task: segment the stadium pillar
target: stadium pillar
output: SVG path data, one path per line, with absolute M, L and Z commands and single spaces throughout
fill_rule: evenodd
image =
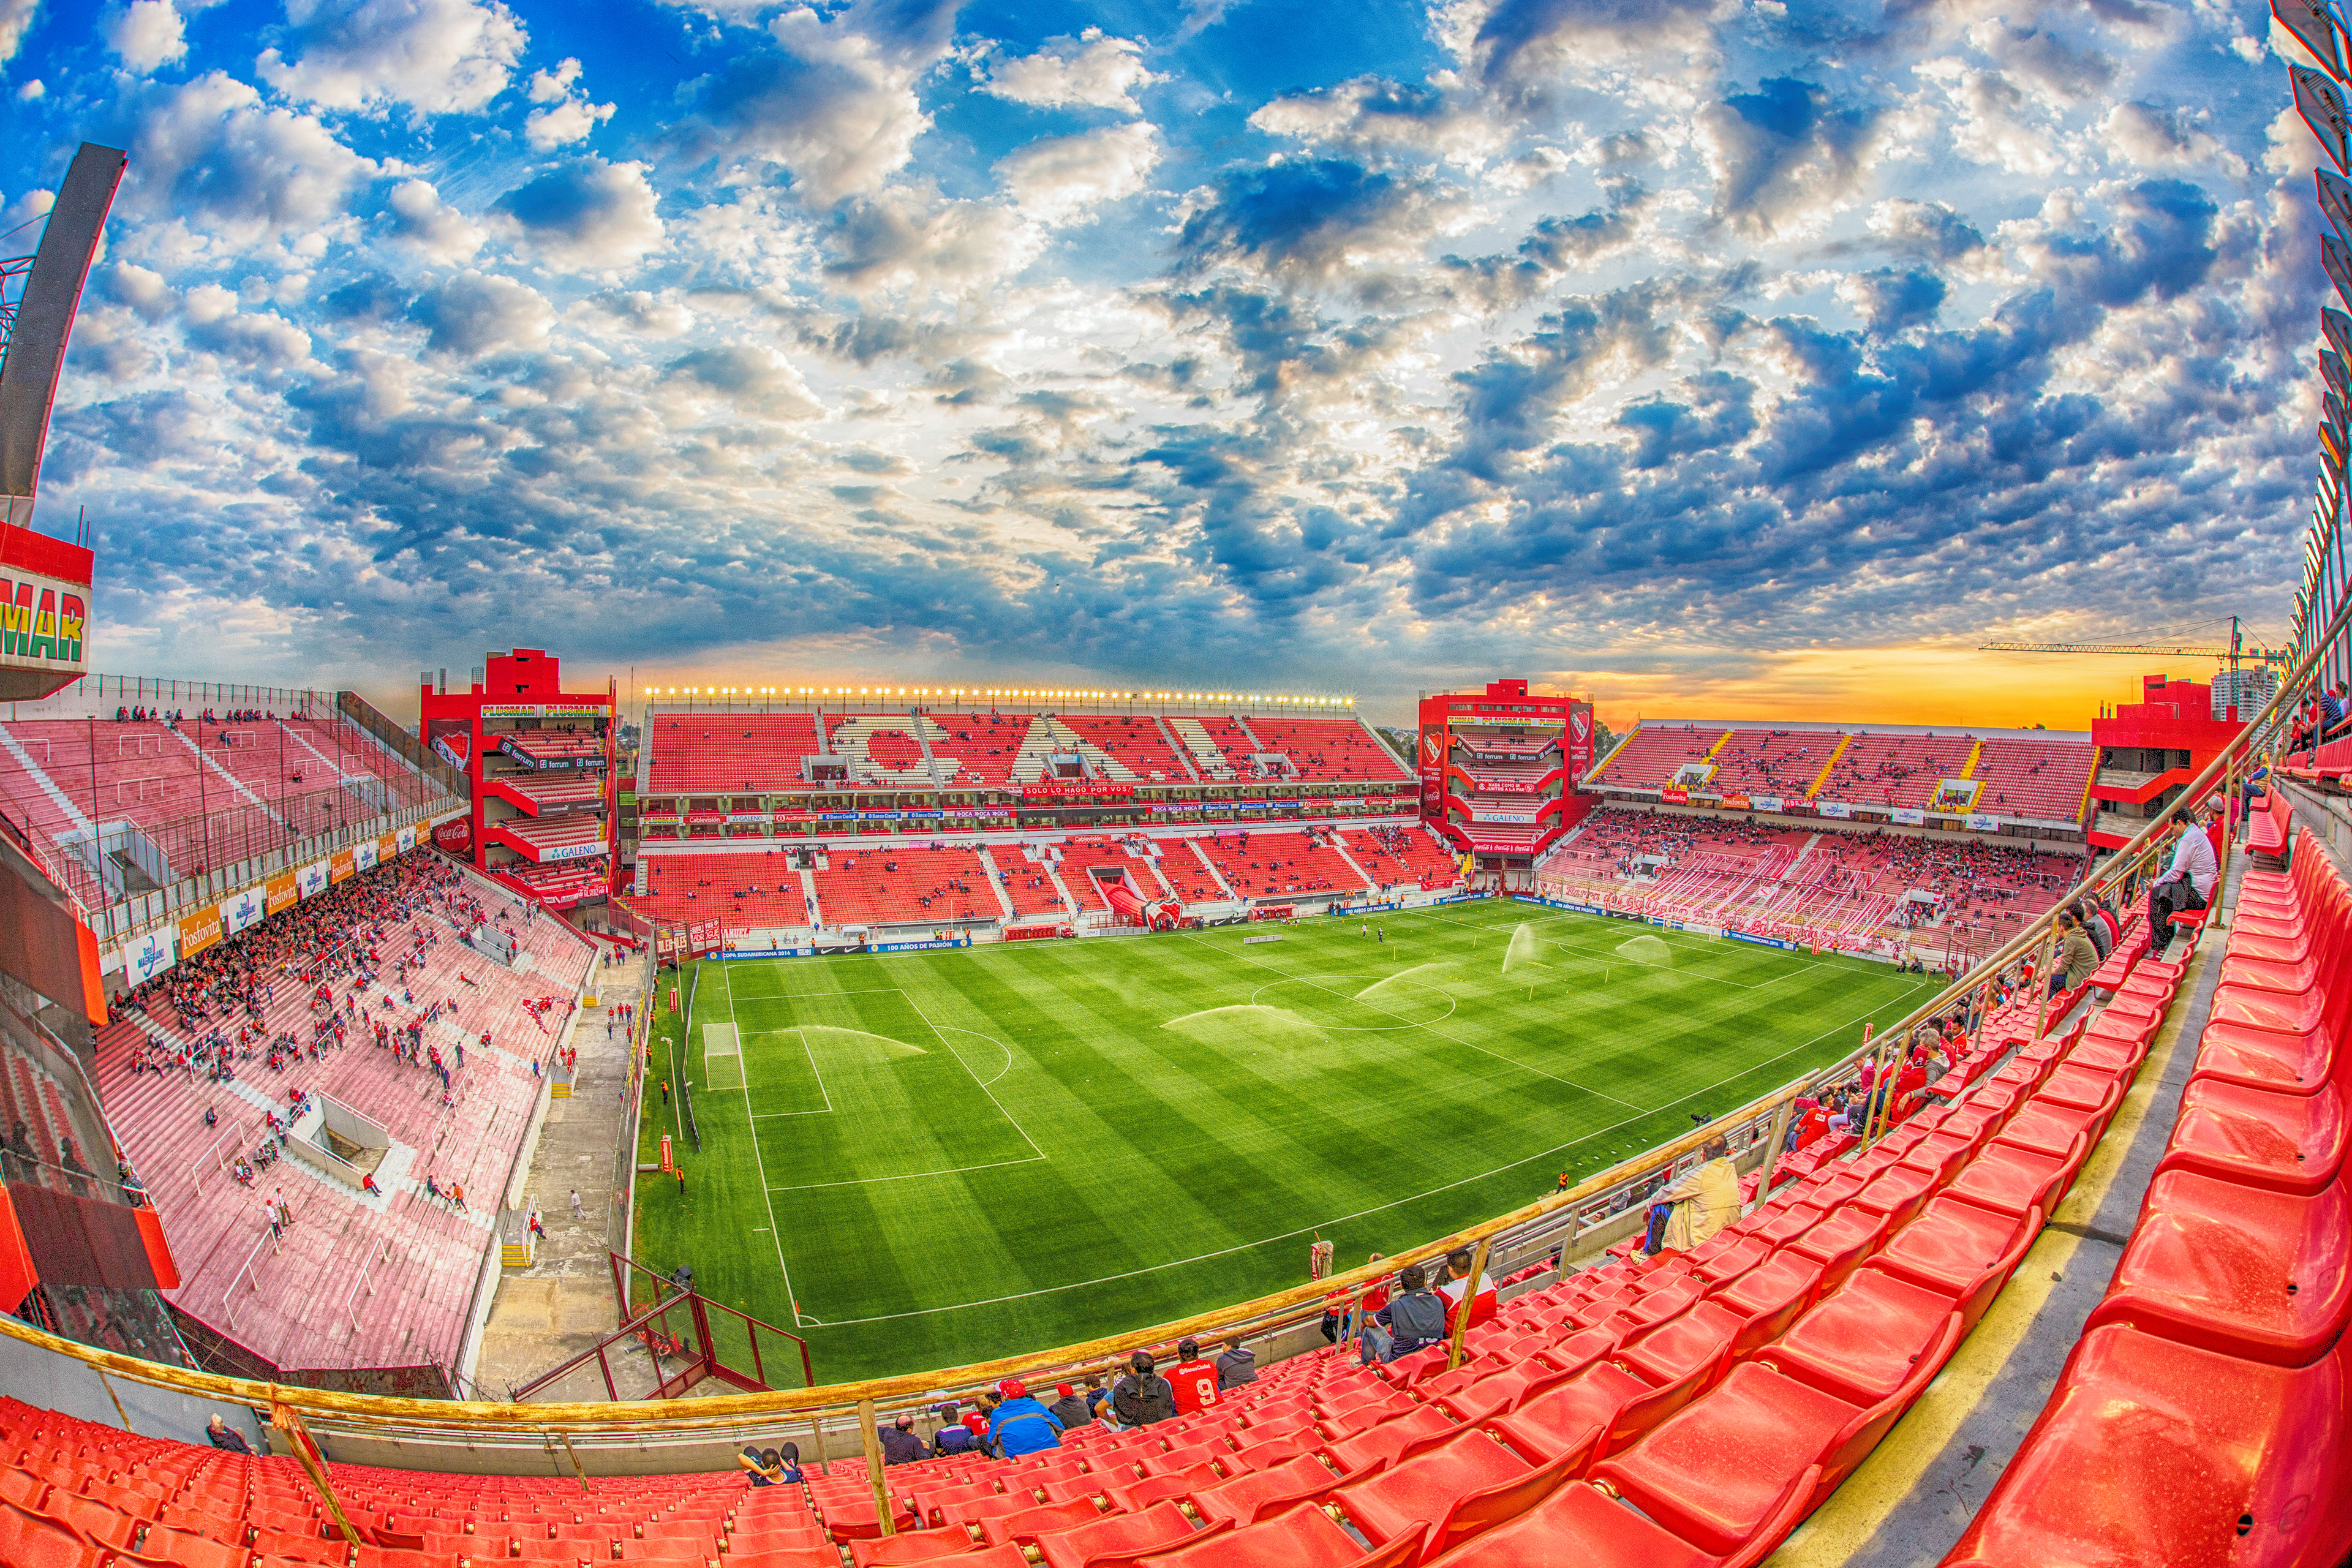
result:
M 885 1482 L 881 1449 L 876 1424 L 877 1416 L 874 1400 L 870 1396 L 859 1400 L 857 1409 L 861 1444 L 865 1456 L 869 1484 L 877 1510 L 880 1532 L 885 1539 L 896 1534 Z
M 1485 1237 L 1480 1239 L 1475 1250 L 1459 1311 L 1454 1321 L 1449 1343 L 1446 1365 L 1448 1373 L 1460 1366 L 1466 1330 L 1486 1269 L 1492 1237 Z

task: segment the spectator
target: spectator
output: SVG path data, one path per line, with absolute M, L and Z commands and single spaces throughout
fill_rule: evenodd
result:
M 2103 963 L 2112 951 L 2113 942 L 2102 923 L 2092 918 L 2085 900 L 2078 900 L 2067 907 L 2068 910 L 2091 942 L 2098 959 Z
M 1156 1374 L 1154 1360 L 1149 1352 L 1139 1350 L 1130 1354 L 1129 1373 L 1115 1384 L 1110 1403 L 1119 1427 L 1133 1427 L 1171 1418 L 1177 1414 L 1173 1392 L 1166 1379 Z
M 214 1448 L 239 1454 L 251 1455 L 252 1448 L 244 1436 L 239 1432 L 227 1426 L 222 1415 L 216 1412 L 211 1415 L 206 1427 L 207 1439 Z
M 2171 916 L 2176 912 L 2205 910 L 2220 872 L 2210 839 L 2201 828 L 2192 809 L 2183 807 L 2172 813 L 2172 822 L 2182 830 L 2176 843 L 2172 860 L 2166 873 L 2151 886 L 2149 896 L 2149 952 L 2161 953 L 2171 941 Z
M 1096 1374 L 1087 1377 L 1085 1397 L 1095 1421 L 1115 1425 L 1115 1414 L 1110 1404 L 1110 1396 L 1104 1375 Z
M 1445 1259 L 1447 1277 L 1439 1286 L 1439 1293 L 1447 1304 L 1448 1317 L 1447 1331 L 1450 1335 L 1454 1326 L 1454 1314 L 1461 1303 L 1474 1261 L 1474 1252 L 1468 1248 L 1456 1248 Z M 1472 1294 L 1468 1326 L 1475 1327 L 1494 1319 L 1497 1309 L 1497 1290 L 1490 1274 L 1482 1271 Z
M 1401 1273 L 1398 1292 L 1379 1310 L 1371 1313 L 1360 1339 L 1360 1364 L 1387 1363 L 1444 1339 L 1447 1314 L 1444 1300 L 1427 1288 L 1426 1273 L 1420 1265 L 1408 1265 Z
M 976 1447 L 972 1431 L 960 1420 L 958 1402 L 950 1400 L 940 1403 L 937 1409 L 941 1424 L 933 1439 L 932 1447 L 935 1455 L 942 1457 L 972 1452 Z
M 1239 1385 L 1255 1382 L 1256 1375 L 1254 1353 L 1237 1338 L 1229 1342 L 1214 1363 L 1220 1393 Z
M 2095 945 L 2077 916 L 2071 910 L 2060 911 L 2056 921 L 2059 946 L 2053 966 L 2049 990 L 2053 996 L 2084 984 L 2100 963 Z
M 892 1426 L 879 1431 L 878 1439 L 885 1464 L 895 1465 L 919 1461 L 926 1457 L 925 1444 L 913 1433 L 914 1416 L 910 1412 L 900 1412 Z
M 1047 1408 L 1028 1394 L 1024 1382 L 1009 1378 L 998 1386 L 1003 1399 L 993 1409 L 988 1431 L 988 1442 L 1001 1458 L 1010 1459 L 1058 1447 L 1063 1426 Z
M 1713 1237 L 1738 1215 L 1741 1205 L 1738 1176 L 1726 1139 L 1718 1136 L 1706 1142 L 1701 1165 L 1658 1193 L 1653 1205 L 1672 1205 L 1658 1244 L 1648 1249 L 1652 1252 L 1686 1250 Z
M 1188 1337 L 1179 1342 L 1180 1363 L 1168 1373 L 1179 1415 L 1191 1415 L 1217 1404 L 1219 1385 L 1215 1366 L 1202 1358 L 1197 1340 Z
M 1086 1397 L 1077 1394 L 1071 1384 L 1064 1383 L 1056 1386 L 1057 1399 L 1049 1411 L 1066 1432 L 1079 1426 L 1090 1425 L 1094 1422 L 1093 1407 Z

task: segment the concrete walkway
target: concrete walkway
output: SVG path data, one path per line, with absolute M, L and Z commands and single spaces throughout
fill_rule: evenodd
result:
M 615 1174 L 625 1176 L 616 1158 L 626 1114 L 627 1043 L 615 1015 L 620 1004 L 635 1003 L 643 1015 L 652 958 L 641 952 L 620 965 L 592 970 L 590 988 L 599 1005 L 583 1009 L 573 1037 L 579 1052 L 572 1097 L 551 1100 L 525 1185 L 524 1206 L 537 1203 L 546 1233 L 529 1268 L 505 1268 L 482 1338 L 475 1378 L 484 1397 L 504 1399 L 508 1389 L 587 1349 L 619 1322 L 606 1251 L 620 1247 L 624 1194 L 615 1191 Z M 539 1398 L 604 1399 L 604 1381 L 593 1365 Z M 585 1218 L 575 1216 L 570 1195 L 576 1188 Z

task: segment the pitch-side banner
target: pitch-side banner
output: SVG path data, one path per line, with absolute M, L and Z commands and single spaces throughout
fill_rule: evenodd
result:
M 1825 818 L 1839 819 L 1851 819 L 1853 808 L 1849 803 L 1829 800 L 1816 800 L 1815 806 L 1817 813 Z
M 177 956 L 175 927 L 166 925 L 133 938 L 117 950 L 117 963 L 109 968 L 121 968 L 127 984 L 135 985 L 152 978 L 172 966 Z
M 299 897 L 306 900 L 324 892 L 330 884 L 331 860 L 322 859 L 301 866 L 295 874 Z
M 1925 808 L 1910 807 L 1894 807 L 1891 812 L 1892 821 L 1896 824 L 1909 826 L 1924 826 L 1926 818 Z
M 220 909 L 227 934 L 236 934 L 257 923 L 266 912 L 266 896 L 264 888 L 257 886 L 246 889 L 231 896 L 221 904 Z

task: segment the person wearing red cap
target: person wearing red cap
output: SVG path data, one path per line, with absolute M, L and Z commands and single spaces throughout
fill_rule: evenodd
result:
M 1028 1395 L 1024 1384 L 1017 1378 L 1004 1380 L 998 1387 L 1003 1397 L 992 1412 L 988 1433 L 988 1446 L 1002 1458 L 1008 1459 L 1058 1447 L 1063 1426 L 1042 1404 Z

